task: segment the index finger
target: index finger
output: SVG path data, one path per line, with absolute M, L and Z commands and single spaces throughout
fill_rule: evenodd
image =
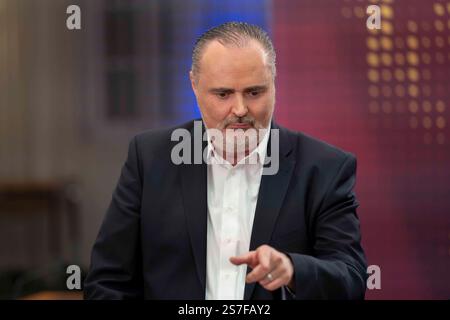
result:
M 256 260 L 256 255 L 255 251 L 251 251 L 247 253 L 239 256 L 230 257 L 230 262 L 236 265 L 246 264 L 248 265 L 252 268 L 254 268 L 257 263 Z

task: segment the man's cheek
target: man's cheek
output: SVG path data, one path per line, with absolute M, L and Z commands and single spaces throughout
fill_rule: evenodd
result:
M 221 104 L 216 104 L 213 108 L 212 112 L 213 112 L 216 119 L 220 122 L 222 122 L 226 120 L 229 115 L 229 110 L 231 109 L 227 106 L 229 105 Z

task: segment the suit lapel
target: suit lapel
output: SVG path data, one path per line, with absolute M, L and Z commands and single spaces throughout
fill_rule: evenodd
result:
M 186 219 L 196 266 L 198 277 L 202 287 L 203 293 L 205 292 L 206 272 L 206 257 L 207 227 L 207 166 L 202 160 L 202 164 L 185 164 L 180 165 L 181 186 Z M 193 130 L 191 130 L 191 139 L 193 144 L 195 138 Z M 193 163 L 193 154 L 192 156 L 192 163 Z M 191 150 L 194 150 L 193 145 Z M 206 145 L 202 143 L 203 147 Z M 202 135 L 203 137 L 203 128 Z
M 250 246 L 250 251 L 257 249 L 261 245 L 269 243 L 281 207 L 288 188 L 289 183 L 295 163 L 295 159 L 291 155 L 291 151 L 292 147 L 286 132 L 273 123 L 272 129 L 279 129 L 280 159 L 279 172 L 274 175 L 263 175 L 261 181 L 252 231 Z M 245 288 L 244 299 L 249 300 L 255 287 L 255 283 L 250 284 L 246 284 Z M 271 135 L 267 150 L 269 152 L 272 141 Z

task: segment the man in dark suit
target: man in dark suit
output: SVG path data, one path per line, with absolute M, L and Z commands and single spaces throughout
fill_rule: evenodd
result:
M 356 212 L 358 204 L 353 191 L 356 171 L 356 158 L 351 154 L 301 133 L 293 132 L 278 125 L 272 119 L 275 102 L 275 52 L 271 41 L 265 32 L 258 27 L 243 23 L 228 23 L 212 29 L 201 36 L 195 45 L 190 80 L 203 117 L 201 122 L 190 122 L 175 128 L 147 132 L 137 136 L 131 141 L 126 162 L 92 252 L 91 267 L 85 282 L 85 297 L 91 299 L 123 299 L 127 298 L 176 299 L 359 299 L 365 297 L 366 261 L 360 242 L 359 223 Z M 177 144 L 173 136 L 195 137 L 186 144 L 196 151 L 196 132 L 200 130 L 200 144 L 204 152 L 200 163 L 181 162 L 175 159 Z M 269 159 L 276 164 L 276 171 L 265 174 Z M 183 159 L 190 158 L 191 151 L 183 150 Z M 223 139 L 217 139 L 213 131 L 223 133 Z M 256 135 L 247 134 L 256 131 Z

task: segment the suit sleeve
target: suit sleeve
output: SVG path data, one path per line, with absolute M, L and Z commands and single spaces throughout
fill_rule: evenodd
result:
M 366 259 L 360 243 L 361 239 L 358 218 L 356 212 L 358 204 L 353 191 L 356 175 L 356 160 L 354 156 L 348 155 L 343 162 L 334 178 L 329 185 L 319 209 L 314 213 L 312 226 L 313 244 L 313 255 L 308 255 L 293 253 L 287 253 L 294 265 L 295 289 L 295 299 L 364 299 L 366 284 Z
M 140 218 L 141 194 L 142 186 L 138 160 L 137 139 L 135 138 L 130 142 L 127 159 L 122 169 L 118 183 L 113 193 L 112 199 L 92 250 L 90 269 L 84 284 L 85 299 L 134 299 L 143 297 L 143 285 L 141 268 L 140 243 Z

